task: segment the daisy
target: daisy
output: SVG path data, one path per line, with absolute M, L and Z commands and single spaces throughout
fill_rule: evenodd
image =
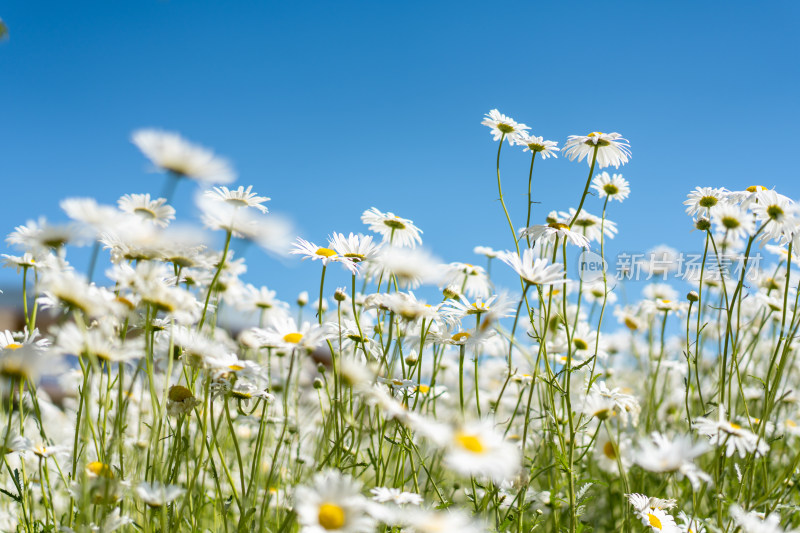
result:
M 211 190 L 204 192 L 205 196 L 217 201 L 225 202 L 235 207 L 251 207 L 258 210 L 262 213 L 266 214 L 268 209 L 263 203 L 271 199 L 267 197 L 262 197 L 252 192 L 252 184 L 245 189 L 242 185 L 235 190 L 231 190 L 224 186 L 219 187 L 215 187 Z
M 472 519 L 468 514 L 453 507 L 443 511 L 418 510 L 408 515 L 403 515 L 401 521 L 408 526 L 410 531 L 414 533 L 441 533 L 445 532 L 472 533 L 483 533 L 489 531 L 485 525 Z
M 341 256 L 333 249 L 329 247 L 321 247 L 309 241 L 298 237 L 289 253 L 291 254 L 304 256 L 302 260 L 311 259 L 312 261 L 321 260 L 323 265 L 326 266 L 332 262 L 339 262 L 354 274 L 357 274 L 358 270 L 354 262 Z
M 73 323 L 68 323 L 58 329 L 56 333 L 56 342 L 55 349 L 60 353 L 82 357 L 96 357 L 102 361 L 117 362 L 128 361 L 140 358 L 144 355 L 144 341 L 143 337 L 128 339 L 124 342 L 120 340 L 119 335 L 105 322 L 101 322 L 98 326 L 83 330 Z
M 122 213 L 117 209 L 112 206 L 98 204 L 93 198 L 68 198 L 60 201 L 60 206 L 69 217 L 74 220 L 85 225 L 90 229 L 92 234 L 98 234 L 111 228 L 117 227 L 131 223 L 129 217 Z
M 800 216 L 797 205 L 785 196 L 779 194 L 771 190 L 756 193 L 756 202 L 750 206 L 757 220 L 765 224 L 769 222 L 761 236 L 761 240 L 769 240 L 782 238 L 788 241 L 792 239 L 800 226 Z
M 579 162 L 585 158 L 590 166 L 596 151 L 596 161 L 601 169 L 611 165 L 616 168 L 627 163 L 631 154 L 628 142 L 618 133 L 611 133 L 593 132 L 586 136 L 574 135 L 569 136 L 563 150 L 566 156 L 572 161 L 577 158 Z
M 489 247 L 483 246 L 475 246 L 472 252 L 478 255 L 482 255 L 490 259 L 496 258 L 500 252 Z
M 718 232 L 727 233 L 730 239 L 748 238 L 755 230 L 752 216 L 739 206 L 734 204 L 720 204 L 712 211 L 711 220 Z
M 448 451 L 445 457 L 445 464 L 453 470 L 467 476 L 473 475 L 490 477 L 494 481 L 499 483 L 516 475 L 520 468 L 521 462 L 520 452 L 517 446 L 506 440 L 503 434 L 496 431 L 491 421 L 486 420 L 467 423 L 451 432 L 448 439 Z
M 373 241 L 372 236 L 367 236 L 360 234 L 356 235 L 351 232 L 347 237 L 341 233 L 333 233 L 329 239 L 329 245 L 339 255 L 355 264 L 375 258 L 379 253 L 381 246 Z
M 628 181 L 623 178 L 622 174 L 614 174 L 609 176 L 608 172 L 603 172 L 595 176 L 592 181 L 592 186 L 598 193 L 598 198 L 605 198 L 606 196 L 611 200 L 615 200 L 621 202 L 629 197 L 630 189 Z
M 690 192 L 683 204 L 687 206 L 686 213 L 690 216 L 704 216 L 708 217 L 714 208 L 729 198 L 730 192 L 724 188 L 700 187 L 696 187 L 694 191 Z
M 263 345 L 289 351 L 296 349 L 303 349 L 310 351 L 323 344 L 326 340 L 334 338 L 336 334 L 327 327 L 305 322 L 299 325 L 291 317 L 279 317 L 274 319 L 264 328 L 254 328 L 254 333 L 260 337 Z
M 333 531 L 345 533 L 371 533 L 376 526 L 375 521 L 368 513 L 369 503 L 360 493 L 361 483 L 334 470 L 326 470 L 315 475 L 310 486 L 299 486 L 295 493 L 295 503 L 294 508 L 303 533 L 324 533 Z
M 8 267 L 15 268 L 18 275 L 21 269 L 38 267 L 38 263 L 36 256 L 26 251 L 22 256 L 15 256 L 6 254 L 2 254 L 4 261 L 4 267 Z
M 718 417 L 716 421 L 703 417 L 697 418 L 694 422 L 695 429 L 700 433 L 709 437 L 711 444 L 726 447 L 726 456 L 731 457 L 736 451 L 742 459 L 749 453 L 753 453 L 757 456 L 764 455 L 769 449 L 769 445 L 753 433 L 737 424 L 727 420 L 724 406 L 720 406 L 718 410 Z
M 590 248 L 589 240 L 585 235 L 571 230 L 568 224 L 557 222 L 552 222 L 546 225 L 536 225 L 526 228 L 521 231 L 521 236 L 530 236 L 535 240 L 541 238 L 553 244 L 558 239 L 562 242 L 565 240 L 571 244 L 585 248 Z
M 419 505 L 423 502 L 423 498 L 418 494 L 411 492 L 406 492 L 396 488 L 376 487 L 370 490 L 373 495 L 373 501 L 380 503 L 393 503 L 397 505 L 404 505 L 406 504 Z
M 694 464 L 694 459 L 707 451 L 708 447 L 704 444 L 693 444 L 690 437 L 683 436 L 672 439 L 658 433 L 653 433 L 650 440 L 643 440 L 634 456 L 634 462 L 645 470 L 658 473 L 677 472 L 687 477 L 690 481 L 695 491 L 699 490 L 701 481 L 707 482 L 711 481 L 711 477 Z
M 486 117 L 482 120 L 481 124 L 489 127 L 494 141 L 502 140 L 503 138 L 507 139 L 510 145 L 514 144 L 517 138 L 520 133 L 530 129 L 529 127 L 522 123 L 518 123 L 509 117 L 500 113 L 497 109 L 493 109 L 489 113 L 484 115 Z
M 155 508 L 161 507 L 175 500 L 181 496 L 186 492 L 182 487 L 173 485 L 166 485 L 156 482 L 151 483 L 147 482 L 142 482 L 136 486 L 136 495 L 149 506 Z
M 444 284 L 455 288 L 458 294 L 465 292 L 469 297 L 488 298 L 491 292 L 492 285 L 485 271 L 482 267 L 476 266 L 468 263 L 452 262 L 447 267 L 447 272 L 445 276 Z
M 680 529 L 683 533 L 705 533 L 706 529 L 704 525 L 696 518 L 688 516 L 684 511 L 680 511 L 678 516 L 682 523 L 678 525 Z
M 594 459 L 599 468 L 608 473 L 615 474 L 619 474 L 619 464 L 622 464 L 622 468 L 626 470 L 631 466 L 632 462 L 630 449 L 631 445 L 629 439 L 624 439 L 619 442 L 616 442 L 610 438 L 606 432 L 603 431 L 599 433 L 594 446 Z
M 636 511 L 643 524 L 650 527 L 651 531 L 670 533 L 681 533 L 672 516 L 665 512 L 676 505 L 675 500 L 666 500 L 655 498 L 650 498 L 641 494 L 634 493 L 626 495 L 629 501 Z
M 534 155 L 538 153 L 544 159 L 551 157 L 557 158 L 557 152 L 561 150 L 557 146 L 557 142 L 546 140 L 542 137 L 533 136 L 524 131 L 519 131 L 515 143 L 524 147 L 523 151 L 531 151 Z
M 399 217 L 390 212 L 384 213 L 373 207 L 363 212 L 361 218 L 362 222 L 368 225 L 370 230 L 383 236 L 383 242 L 388 242 L 393 245 L 413 248 L 422 243 L 421 236 L 422 230 L 416 227 L 411 220 Z
M 564 277 L 564 272 L 561 264 L 554 264 L 548 265 L 548 260 L 545 258 L 536 258 L 533 249 L 526 249 L 521 257 L 515 252 L 505 251 L 498 254 L 499 259 L 508 265 L 527 283 L 533 285 L 547 285 L 564 284 L 568 282 Z
M 481 299 L 471 302 L 465 296 L 458 300 L 449 300 L 446 304 L 448 308 L 452 310 L 458 318 L 464 318 L 470 315 L 479 315 L 490 314 L 497 319 L 504 318 L 512 315 L 516 305 L 505 295 L 498 295 L 496 294 L 485 300 Z
M 764 518 L 754 511 L 747 512 L 737 505 L 732 505 L 729 511 L 733 520 L 741 529 L 743 533 L 797 533 L 797 529 L 787 530 L 783 529 L 780 524 L 780 517 L 777 513 L 773 513 Z
M 127 194 L 121 197 L 118 201 L 118 205 L 120 210 L 126 213 L 138 216 L 142 220 L 149 222 L 161 227 L 165 227 L 169 225 L 170 221 L 175 219 L 175 209 L 167 204 L 167 198 L 160 198 L 151 200 L 149 192 L 146 194 Z
M 184 177 L 204 182 L 220 183 L 224 184 L 232 182 L 236 179 L 236 175 L 227 161 L 217 156 L 208 149 L 192 144 L 184 139 L 179 134 L 153 129 L 142 129 L 134 132 L 131 139 L 147 158 L 158 167 L 178 177 Z
M 440 262 L 425 250 L 407 249 L 393 246 L 383 248 L 380 253 L 370 264 L 370 268 L 375 270 L 374 274 L 382 273 L 386 276 L 392 275 L 401 288 L 415 288 L 424 283 L 434 284 L 440 282 L 443 272 Z
M 42 253 L 51 250 L 57 250 L 69 243 L 80 244 L 83 236 L 76 224 L 56 225 L 49 224 L 43 216 L 36 221 L 29 220 L 26 225 L 16 227 L 14 231 L 7 236 L 6 241 L 9 245 L 14 245 L 21 249 L 35 253 Z
M 568 212 L 559 212 L 560 222 L 570 224 L 580 229 L 585 237 L 591 241 L 600 242 L 602 234 L 611 239 L 619 232 L 615 222 L 593 215 L 582 209 L 580 213 L 576 213 L 575 208 L 570 208 Z

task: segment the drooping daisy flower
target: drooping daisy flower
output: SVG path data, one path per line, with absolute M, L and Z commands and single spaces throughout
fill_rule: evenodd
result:
M 561 264 L 548 264 L 547 258 L 536 258 L 533 249 L 526 249 L 521 257 L 515 252 L 505 251 L 498 254 L 499 259 L 508 265 L 527 283 L 533 285 L 551 285 L 568 283 L 564 276 L 564 272 Z
M 301 486 L 296 489 L 294 508 L 303 533 L 326 533 L 330 532 L 353 533 L 371 533 L 375 527 L 375 521 L 368 512 L 370 502 L 360 493 L 361 483 L 334 470 L 326 470 L 315 475 L 310 486 Z
M 621 202 L 629 196 L 630 192 L 630 187 L 628 181 L 623 178 L 622 174 L 614 174 L 609 176 L 608 172 L 604 171 L 594 177 L 591 185 L 598 193 L 598 198 L 605 198 L 606 196 L 611 200 L 615 200 Z
M 178 177 L 184 177 L 204 182 L 227 184 L 234 181 L 237 177 L 228 162 L 207 149 L 190 143 L 176 133 L 168 132 L 155 129 L 142 129 L 134 132 L 131 140 L 153 164 L 162 169 L 169 172 Z
M 234 190 L 229 190 L 226 186 L 216 187 L 205 192 L 205 196 L 217 201 L 225 202 L 235 207 L 251 207 L 265 214 L 268 212 L 268 208 L 262 204 L 271 198 L 258 196 L 257 193 L 252 192 L 252 184 L 245 189 L 242 185 Z
M 613 165 L 616 168 L 627 163 L 631 154 L 628 142 L 618 133 L 611 133 L 593 132 L 586 136 L 574 135 L 569 136 L 562 151 L 571 162 L 576 158 L 580 161 L 586 158 L 588 164 L 591 165 L 595 151 L 597 152 L 596 161 L 600 169 Z
M 500 252 L 489 247 L 485 246 L 475 246 L 472 252 L 478 255 L 482 255 L 490 259 L 496 258 Z
M 142 220 L 149 222 L 161 227 L 165 227 L 169 225 L 170 221 L 175 219 L 175 209 L 167 204 L 167 198 L 159 198 L 151 200 L 150 193 L 145 194 L 127 194 L 121 197 L 118 201 L 118 205 L 120 210 L 126 213 L 138 216 Z
M 486 115 L 481 124 L 490 127 L 494 141 L 500 140 L 505 136 L 511 146 L 514 144 L 520 132 L 524 132 L 530 128 L 524 124 L 520 123 L 505 115 L 500 113 L 497 109 L 493 109 Z
M 557 146 L 557 142 L 546 140 L 542 137 L 533 136 L 524 131 L 520 131 L 515 139 L 515 143 L 524 147 L 523 151 L 530 151 L 535 154 L 540 154 L 543 159 L 551 157 L 557 158 L 557 152 L 561 150 Z
M 395 246 L 403 246 L 413 248 L 422 243 L 421 236 L 422 230 L 416 227 L 411 220 L 397 216 L 390 212 L 384 213 L 380 211 L 377 208 L 373 207 L 363 212 L 361 218 L 362 222 L 368 225 L 370 230 L 383 236 L 383 242 L 390 243 Z
M 521 236 L 531 236 L 534 240 L 542 238 L 548 242 L 553 243 L 558 239 L 562 242 L 565 240 L 571 244 L 581 247 L 586 248 L 590 247 L 589 239 L 584 235 L 575 231 L 571 230 L 568 224 L 557 222 L 552 222 L 546 225 L 536 225 L 526 228 L 521 231 Z
M 448 441 L 448 451 L 445 457 L 445 464 L 451 469 L 464 475 L 486 476 L 498 483 L 511 478 L 519 471 L 521 464 L 520 452 L 516 446 L 505 439 L 503 434 L 495 430 L 492 422 L 488 420 L 467 423 L 451 432 Z
M 700 187 L 696 187 L 694 191 L 690 192 L 683 204 L 687 206 L 686 213 L 690 216 L 703 216 L 708 217 L 714 208 L 729 198 L 729 191 L 724 188 Z

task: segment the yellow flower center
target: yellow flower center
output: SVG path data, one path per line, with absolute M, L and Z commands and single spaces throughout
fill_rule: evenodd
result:
M 788 427 L 797 427 L 797 423 L 790 419 L 787 419 L 785 423 Z
M 23 345 L 19 343 L 10 343 L 4 347 L 4 349 L 15 350 L 21 348 L 22 348 Z
M 417 391 L 424 394 L 428 393 L 430 391 L 430 387 L 429 386 L 424 384 L 421 384 L 417 386 Z
M 326 257 L 330 257 L 336 255 L 336 252 L 333 250 L 328 248 L 320 247 L 315 252 L 315 254 L 321 256 Z
M 96 476 L 100 476 L 109 478 L 113 478 L 113 472 L 109 466 L 101 462 L 97 461 L 94 461 L 87 464 L 87 470 Z
M 610 459 L 614 460 L 617 456 L 614 445 L 611 441 L 609 441 L 604 445 L 603 450 L 604 455 Z
M 328 502 L 326 502 L 319 506 L 318 517 L 318 522 L 325 530 L 334 530 L 342 528 L 345 524 L 346 518 L 344 509 L 338 505 Z
M 289 343 L 296 344 L 300 342 L 304 336 L 300 333 L 294 332 L 293 333 L 289 333 L 284 336 L 283 339 L 284 341 Z
M 556 222 L 552 222 L 547 225 L 551 228 L 559 230 L 569 229 L 569 227 L 567 224 Z
M 740 425 L 735 423 L 732 423 L 731 421 L 730 425 L 734 430 L 738 430 L 742 429 Z
M 404 223 L 398 220 L 392 219 L 388 219 L 383 221 L 384 224 L 390 228 L 402 230 L 406 227 Z
M 485 448 L 478 436 L 467 434 L 462 432 L 458 432 L 455 438 L 458 444 L 465 449 L 473 453 L 479 454 L 484 452 Z
M 188 388 L 179 385 L 175 385 L 170 388 L 168 393 L 168 397 L 170 401 L 177 402 L 182 402 L 188 398 L 193 396 L 191 392 Z
M 626 317 L 624 321 L 625 324 L 630 330 L 634 330 L 638 329 L 638 324 L 632 318 Z
M 574 345 L 578 350 L 584 350 L 588 349 L 588 343 L 582 339 L 576 338 L 572 340 Z
M 152 210 L 148 208 L 142 207 L 137 207 L 133 209 L 134 213 L 135 213 L 147 219 L 154 219 L 157 217 L 156 213 Z
M 498 123 L 497 125 L 497 129 L 506 134 L 511 133 L 515 131 L 514 127 L 508 124 L 504 123 Z
M 648 516 L 648 520 L 651 526 L 659 530 L 662 530 L 662 524 L 658 517 L 651 513 L 648 513 L 647 516 Z
M 461 332 L 457 333 L 452 336 L 452 340 L 456 342 L 460 342 L 465 340 L 469 338 L 470 334 L 467 332 Z
M 704 196 L 699 200 L 698 205 L 702 207 L 709 208 L 714 206 L 718 203 L 718 199 L 714 196 Z
M 752 193 L 756 192 L 765 191 L 766 187 L 759 185 L 755 185 L 747 187 L 746 191 Z
M 619 188 L 615 185 L 611 183 L 608 183 L 604 185 L 603 190 L 605 191 L 607 195 L 612 196 L 618 193 L 619 192 Z
M 741 224 L 739 220 L 735 217 L 730 217 L 724 216 L 721 220 L 723 226 L 727 229 L 734 229 L 738 228 Z

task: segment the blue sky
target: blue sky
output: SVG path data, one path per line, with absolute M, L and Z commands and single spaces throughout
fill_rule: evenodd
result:
M 480 120 L 493 107 L 531 126 L 534 133 L 563 143 L 568 135 L 598 131 L 618 131 L 630 140 L 634 159 L 620 171 L 631 182 L 632 196 L 608 214 L 621 228 L 609 251 L 644 251 L 661 242 L 691 253 L 702 247 L 680 205 L 688 191 L 699 184 L 740 188 L 759 183 L 800 199 L 794 156 L 800 112 L 797 96 L 800 64 L 794 31 L 800 6 L 793 2 L 518 2 L 211 2 L 205 1 L 69 2 L 19 0 L 2 3 L 0 17 L 8 24 L 11 38 L 0 44 L 0 101 L 4 102 L 0 139 L 3 208 L 0 212 L 0 234 L 40 214 L 63 221 L 58 202 L 66 196 L 91 196 L 110 204 L 124 193 L 161 192 L 162 176 L 148 173 L 148 164 L 128 140 L 133 129 L 152 126 L 174 130 L 232 160 L 242 183 L 271 198 L 270 210 L 291 217 L 303 237 L 320 242 L 332 231 L 365 231 L 359 214 L 371 206 L 414 220 L 424 231 L 425 244 L 444 260 L 478 261 L 471 251 L 477 243 L 503 249 L 512 245 L 497 197 L 494 161 L 497 146 Z M 537 162 L 534 181 L 537 221 L 549 211 L 577 205 L 588 167 L 561 159 Z M 268 285 L 289 301 L 301 289 L 316 290 L 318 266 L 293 260 L 277 261 L 251 248 L 247 280 Z M 504 191 L 513 217 L 522 225 L 529 155 L 505 148 L 503 162 Z M 182 183 L 175 203 L 180 220 L 194 217 L 190 184 Z M 0 270 L 1 287 L 19 284 L 12 269 Z M 599 214 L 601 201 L 589 197 L 585 208 Z M 70 253 L 77 268 L 85 268 L 86 255 Z

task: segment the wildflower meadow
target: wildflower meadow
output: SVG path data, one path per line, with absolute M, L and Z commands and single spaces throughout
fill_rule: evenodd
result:
M 19 274 L 25 325 L 21 331 L 0 331 L 0 390 L 2 454 L 0 530 L 32 533 L 49 531 L 402 532 L 787 532 L 799 530 L 800 413 L 798 409 L 798 273 L 793 268 L 800 243 L 800 210 L 794 200 L 758 184 L 743 190 L 703 187 L 688 192 L 684 208 L 695 231 L 685 233 L 701 251 L 683 293 L 657 277 L 677 268 L 674 250 L 658 249 L 658 261 L 635 260 L 618 272 L 604 250 L 618 232 L 613 213 L 620 202 L 635 202 L 636 177 L 621 174 L 637 146 L 618 133 L 593 132 L 556 142 L 534 135 L 529 127 L 493 109 L 474 128 L 486 128 L 486 157 L 496 161 L 497 196 L 475 207 L 506 222 L 500 251 L 475 242 L 475 255 L 444 264 L 424 245 L 423 228 L 398 214 L 365 205 L 360 227 L 336 228 L 312 241 L 298 237 L 288 222 L 268 212 L 266 192 L 237 184 L 232 164 L 214 152 L 173 132 L 147 128 L 133 132 L 131 142 L 163 176 L 162 192 L 126 194 L 113 206 L 77 194 L 60 202 L 70 224 L 35 219 L 13 229 L 5 240 L 19 252 L 2 260 Z M 234 255 L 232 242 L 252 242 L 247 254 L 268 253 L 313 262 L 316 273 L 300 296 L 280 294 L 280 278 L 244 284 L 245 258 Z M 527 212 L 509 212 L 504 199 L 504 153 L 523 150 L 531 159 L 524 182 Z M 536 203 L 536 183 L 551 165 L 569 165 L 581 186 L 563 191 L 556 206 Z M 190 181 L 200 185 L 195 201 L 205 230 L 224 238 L 218 250 L 170 204 L 188 191 Z M 625 295 L 626 273 L 635 266 L 652 277 L 638 301 Z M 87 244 L 94 254 L 87 273 L 70 265 L 70 249 Z M 255 327 L 227 328 L 225 312 L 251 316 Z M 503 271 L 515 280 L 511 290 L 498 290 L 491 274 Z M 334 268 L 351 282 L 338 288 L 325 279 Z

